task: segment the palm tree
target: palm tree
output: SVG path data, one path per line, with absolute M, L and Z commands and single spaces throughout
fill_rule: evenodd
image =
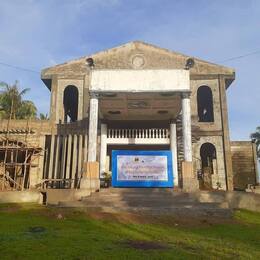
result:
M 17 112 L 16 117 L 18 119 L 25 119 L 36 118 L 37 114 L 37 109 L 33 102 L 31 101 L 26 100 L 21 102 L 21 105 Z
M 260 127 L 259 125 L 256 129 L 256 132 L 252 133 L 250 137 L 251 137 L 251 138 L 256 144 L 257 152 L 257 156 L 260 161 Z
M 12 85 L 10 85 L 4 82 L 0 82 L 0 87 L 4 88 L 3 89 L 0 93 L 0 104 L 1 108 L 0 117 L 6 119 L 24 119 L 32 117 L 32 118 L 36 117 L 37 110 L 35 106 L 32 101 L 25 101 L 22 99 L 23 95 L 27 93 L 30 89 L 26 88 L 20 91 L 18 85 L 18 81 L 14 81 L 16 82 Z
M 40 113 L 39 115 L 39 119 L 42 120 L 48 120 L 49 118 L 48 119 L 48 114 L 46 114 Z

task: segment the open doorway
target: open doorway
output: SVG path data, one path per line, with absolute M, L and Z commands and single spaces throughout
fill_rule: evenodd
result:
M 200 149 L 201 165 L 202 175 L 199 182 L 200 189 L 204 189 L 208 190 L 212 189 L 212 175 L 215 173 L 216 169 L 216 150 L 214 145 L 210 143 L 203 143 Z

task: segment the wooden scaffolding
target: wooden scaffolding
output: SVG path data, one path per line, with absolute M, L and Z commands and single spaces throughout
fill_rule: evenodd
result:
M 36 147 L 28 146 L 26 142 L 23 142 L 15 140 L 11 140 L 8 138 L 3 138 L 0 141 L 0 191 L 13 190 L 22 190 L 30 188 L 30 179 L 31 167 L 38 167 L 38 158 L 41 154 L 42 148 Z

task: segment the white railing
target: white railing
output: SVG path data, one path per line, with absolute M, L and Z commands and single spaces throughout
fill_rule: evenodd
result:
M 152 128 L 150 129 L 108 129 L 107 137 L 110 138 L 150 138 L 154 139 L 169 138 L 169 130 L 164 128 Z
M 110 143 L 120 143 L 125 144 L 129 143 L 138 144 L 156 144 L 156 143 L 160 144 L 165 144 L 169 143 L 169 130 L 165 128 L 152 128 L 148 129 L 108 129 L 107 132 L 107 142 Z

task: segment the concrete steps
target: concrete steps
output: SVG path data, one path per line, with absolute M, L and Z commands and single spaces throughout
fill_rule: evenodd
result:
M 61 202 L 57 205 L 60 207 L 76 207 L 83 208 L 88 211 L 98 211 L 114 213 L 123 212 L 135 212 L 153 214 L 164 214 L 187 215 L 185 214 L 200 216 L 231 217 L 232 211 L 228 208 L 228 204 L 223 200 L 207 202 L 207 199 L 201 202 L 195 194 L 174 191 L 173 189 L 137 188 L 110 188 L 108 189 L 104 189 L 99 192 L 94 193 L 87 197 L 83 197 L 78 201 L 71 201 Z

